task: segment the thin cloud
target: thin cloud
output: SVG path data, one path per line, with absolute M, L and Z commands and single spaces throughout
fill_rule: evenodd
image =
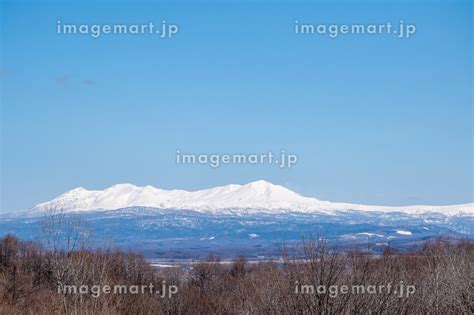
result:
M 58 77 L 57 77 L 55 81 L 57 85 L 65 85 L 68 80 L 69 80 L 69 76 L 65 75 L 62 76 Z
M 95 83 L 96 82 L 90 79 L 83 79 L 71 80 L 73 79 L 69 76 L 71 75 L 63 75 L 61 76 L 60 76 L 55 79 L 55 83 L 62 86 L 68 84 L 68 83 L 75 84 L 90 85 L 94 85 Z

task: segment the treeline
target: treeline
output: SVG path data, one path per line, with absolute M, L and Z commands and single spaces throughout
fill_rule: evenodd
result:
M 441 314 L 474 314 L 472 279 L 473 275 L 474 245 L 471 240 L 451 241 L 443 239 L 428 242 L 421 248 L 410 253 L 399 253 L 389 250 L 377 257 L 360 252 L 343 253 L 328 247 L 322 239 L 303 241 L 301 246 L 305 259 L 294 260 L 284 255 L 283 261 L 251 264 L 241 257 L 230 264 L 223 264 L 213 258 L 195 265 L 191 270 L 176 268 L 155 269 L 141 256 L 111 248 L 91 249 L 87 229 L 81 224 L 68 222 L 63 218 L 57 217 L 44 221 L 42 228 L 45 236 L 40 242 L 23 242 L 9 234 L 0 239 L 0 314 L 343 314 L 347 313 L 368 314 L 426 313 Z M 159 289 L 169 285 L 177 285 L 179 291 L 170 297 L 148 292 L 137 294 L 102 294 L 65 292 L 65 288 L 73 286 L 101 287 L 118 285 L 133 286 L 142 285 L 147 286 L 151 283 Z M 354 287 L 365 288 L 365 292 L 353 292 Z M 392 286 L 392 291 L 388 292 L 387 286 Z

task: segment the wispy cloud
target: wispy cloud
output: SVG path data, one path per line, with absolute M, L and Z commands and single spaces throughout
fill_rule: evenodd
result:
M 94 85 L 95 83 L 96 82 L 90 79 L 73 80 L 71 76 L 69 75 L 63 75 L 61 76 L 60 76 L 55 79 L 55 83 L 58 85 L 65 85 L 69 83 L 73 84 L 73 83 L 85 85 Z
M 69 79 L 69 76 L 67 75 L 63 75 L 59 77 L 57 77 L 55 81 L 57 85 L 65 85 Z
M 7 76 L 9 73 L 9 71 L 5 68 L 0 68 L 0 77 L 5 76 Z

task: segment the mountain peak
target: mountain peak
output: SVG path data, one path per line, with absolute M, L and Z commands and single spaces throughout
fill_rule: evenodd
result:
M 78 187 L 73 189 L 72 189 L 66 192 L 68 193 L 79 192 L 83 192 L 88 190 L 83 187 Z
M 134 189 L 139 188 L 139 187 L 132 184 L 126 183 L 122 183 L 120 184 L 116 184 L 108 188 L 108 189 L 119 190 L 130 189 Z
M 264 180 L 256 180 L 258 181 L 251 182 L 247 184 L 243 185 L 243 187 L 247 187 L 253 189 L 257 191 L 267 191 L 277 187 L 278 186 Z
M 248 185 L 256 187 L 262 187 L 275 186 L 275 185 L 269 182 L 262 179 L 261 180 L 257 180 L 249 183 L 245 185 Z

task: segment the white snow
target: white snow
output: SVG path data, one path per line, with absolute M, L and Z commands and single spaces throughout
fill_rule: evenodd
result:
M 201 240 L 213 240 L 216 238 L 213 236 L 209 237 L 203 237 L 199 239 Z
M 149 265 L 153 267 L 164 268 L 169 268 L 176 267 L 175 265 L 165 264 L 151 264 Z
M 357 235 L 364 235 L 370 237 L 384 237 L 384 235 L 372 233 L 367 232 L 363 232 L 361 233 L 357 233 Z
M 397 230 L 396 232 L 397 234 L 409 236 L 412 235 L 412 232 L 403 230 Z
M 80 187 L 69 191 L 48 202 L 38 204 L 30 210 L 34 213 L 50 210 L 74 211 L 111 210 L 135 206 L 148 207 L 163 209 L 181 209 L 217 213 L 227 210 L 236 210 L 273 213 L 293 211 L 300 212 L 320 212 L 334 215 L 338 211 L 373 211 L 388 212 L 397 211 L 412 214 L 419 214 L 429 212 L 435 212 L 447 215 L 464 214 L 474 214 L 474 203 L 449 206 L 426 206 L 422 205 L 414 206 L 397 207 L 362 205 L 324 201 L 315 198 L 305 197 L 282 186 L 260 180 L 243 185 L 229 185 L 195 191 L 177 190 L 166 190 L 148 186 L 141 187 L 130 184 L 120 184 L 101 190 L 90 190 Z

